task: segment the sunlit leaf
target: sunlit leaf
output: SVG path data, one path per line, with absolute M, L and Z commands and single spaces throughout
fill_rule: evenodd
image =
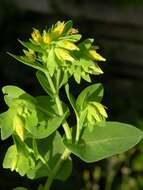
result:
M 97 123 L 91 133 L 88 129 L 89 128 L 85 128 L 80 139 L 79 144 L 70 144 L 66 142 L 65 143 L 65 144 L 69 150 L 70 149 L 73 153 L 84 161 L 87 162 L 93 162 L 118 154 L 122 153 L 128 150 L 137 144 L 143 137 L 143 132 L 131 125 L 117 122 L 104 122 L 102 123 Z

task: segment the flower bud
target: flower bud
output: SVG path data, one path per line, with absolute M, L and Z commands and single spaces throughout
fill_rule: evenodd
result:
M 56 35 L 54 36 L 58 36 L 57 37 L 61 35 L 64 30 L 65 26 L 65 23 L 63 22 L 59 22 L 61 21 L 57 22 L 57 23 L 54 28 L 53 31 L 53 33 Z
M 56 54 L 59 59 L 69 61 L 74 61 L 74 58 L 68 53 L 69 52 L 61 48 L 56 48 L 55 51 Z
M 72 28 L 71 27 L 69 34 L 74 35 L 74 34 L 78 34 L 78 29 Z
M 32 34 L 31 35 L 33 40 L 37 43 L 39 43 L 41 39 L 41 35 L 39 31 L 40 30 L 38 30 L 34 28 Z
M 106 61 L 106 59 L 100 55 L 100 54 L 95 51 L 97 50 L 91 49 L 90 49 L 88 53 L 88 54 L 91 58 L 91 59 L 99 61 Z
M 48 45 L 49 45 L 51 41 L 51 37 L 50 37 L 49 33 L 44 32 L 43 37 L 43 42 Z
M 21 117 L 17 115 L 15 115 L 13 123 L 13 128 L 22 141 L 24 141 L 24 123 Z
M 70 51 L 75 50 L 79 50 L 79 48 L 73 43 L 66 40 L 62 40 L 64 41 L 61 41 L 57 44 L 63 48 L 67 49 L 68 50 L 72 50 Z
M 24 52 L 26 56 L 29 60 L 30 61 L 34 62 L 36 58 L 36 55 L 34 51 L 30 49 L 28 50 L 30 51 L 24 50 Z

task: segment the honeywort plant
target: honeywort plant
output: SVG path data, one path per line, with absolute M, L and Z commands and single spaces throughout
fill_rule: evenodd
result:
M 89 38 L 83 41 L 77 29 L 73 28 L 72 20 L 67 22 L 58 22 L 49 29 L 41 32 L 34 28 L 29 40 L 25 42 L 18 40 L 24 46 L 23 55 L 19 56 L 11 54 L 10 55 L 19 61 L 35 69 L 37 78 L 43 89 L 47 92 L 47 96 L 42 96 L 34 97 L 18 87 L 14 86 L 7 86 L 3 87 L 4 99 L 9 109 L 0 115 L 1 139 L 4 140 L 12 135 L 13 143 L 7 150 L 3 163 L 3 167 L 17 172 L 22 176 L 26 175 L 29 179 L 35 179 L 43 177 L 48 177 L 44 185 L 39 185 L 38 190 L 49 190 L 54 179 L 65 180 L 70 176 L 72 169 L 72 160 L 70 156 L 72 153 L 85 162 L 94 162 L 128 150 L 140 141 L 143 137 L 143 133 L 138 129 L 128 124 L 110 121 L 106 121 L 107 115 L 105 106 L 101 103 L 103 96 L 103 88 L 102 84 L 93 84 L 87 87 L 78 95 L 76 100 L 70 91 L 69 81 L 72 76 L 79 85 L 82 79 L 91 82 L 90 75 L 98 75 L 103 73 L 96 61 L 106 61 L 101 55 L 97 53 L 97 47 L 93 45 L 94 40 Z M 59 91 L 64 85 L 65 91 L 71 107 L 70 109 L 68 107 L 59 97 Z M 75 112 L 76 122 L 73 127 L 66 121 L 70 114 L 71 108 Z M 15 190 L 25 190 L 27 188 L 19 187 Z M 59 127 L 63 128 L 63 132 L 58 130 Z

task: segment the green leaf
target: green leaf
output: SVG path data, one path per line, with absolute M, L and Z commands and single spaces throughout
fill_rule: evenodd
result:
M 16 167 L 17 163 L 17 150 L 15 145 L 13 145 L 9 147 L 5 155 L 5 157 L 3 163 L 3 168 L 10 168 L 12 172 Z
M 21 187 L 17 187 L 12 190 L 29 190 L 27 188 Z
M 47 118 L 47 117 L 44 113 L 39 111 L 38 113 L 37 111 L 37 113 L 33 111 L 31 114 L 31 116 L 26 118 L 25 121 L 25 125 L 26 123 L 25 127 L 34 137 L 40 139 L 45 138 L 52 134 L 56 129 L 57 131 L 57 127 L 58 129 L 62 123 L 67 116 L 67 112 L 62 116 L 58 116 L 50 118 Z
M 83 109 L 85 105 L 87 105 L 89 101 L 101 102 L 103 95 L 103 88 L 102 84 L 98 83 L 100 84 L 94 84 L 89 86 L 82 91 L 79 95 L 76 101 L 76 106 L 78 111 L 82 110 Z
M 79 85 L 81 81 L 81 68 L 79 67 L 78 66 L 75 70 L 73 75 L 75 80 Z
M 7 105 L 10 107 L 14 100 L 19 98 L 26 99 L 30 100 L 35 103 L 35 99 L 30 95 L 23 90 L 16 86 L 10 85 L 6 86 L 5 85 L 2 89 L 2 91 L 4 95 L 4 99 Z
M 59 133 L 57 132 L 54 133 L 45 139 L 37 140 L 37 147 L 41 156 L 43 157 L 51 169 L 53 170 L 57 162 L 64 151 L 65 147 L 62 141 L 62 139 Z M 36 165 L 35 169 L 29 171 L 27 176 L 29 177 L 27 178 L 34 179 L 49 176 L 51 175 L 47 169 L 46 164 L 44 164 L 40 161 L 38 161 Z M 72 166 L 72 161 L 69 157 L 69 159 L 67 159 L 58 173 L 55 177 L 55 179 L 66 180 L 69 176 L 71 174 Z
M 44 73 L 40 71 L 37 71 L 36 74 L 38 80 L 41 85 L 45 91 L 46 92 L 50 95 L 49 96 L 53 97 L 53 94 L 48 81 Z
M 63 33 L 65 35 L 67 35 L 72 27 L 73 27 L 73 23 L 72 20 L 70 20 L 66 22 L 65 27 Z
M 25 91 L 24 91 L 18 87 L 10 85 L 8 86 L 4 86 L 2 89 L 3 94 L 5 95 L 4 98 L 7 105 L 10 106 L 10 105 L 14 98 L 15 99 L 19 98 L 19 96 L 22 96 L 20 95 L 25 94 Z
M 122 153 L 128 150 L 137 144 L 143 137 L 143 132 L 131 125 L 118 122 L 105 122 L 101 123 L 97 123 L 97 127 L 96 125 L 91 133 L 88 129 L 89 128 L 84 128 L 79 144 L 70 144 L 66 141 L 65 144 L 72 152 L 73 153 L 84 161 L 87 162 L 93 162 L 118 154 Z
M 70 103 L 76 114 L 77 116 L 78 114 L 76 108 L 75 100 L 71 93 L 69 91 L 69 87 L 68 82 L 65 86 L 65 89 L 67 97 Z
M 79 48 L 83 51 L 90 49 L 91 46 L 94 41 L 94 39 L 89 38 L 85 40 L 78 45 Z
M 23 46 L 34 51 L 42 53 L 45 51 L 38 45 L 38 46 L 33 44 L 30 42 L 26 42 L 19 40 L 18 40 Z
M 0 115 L 0 123 L 1 135 L 1 139 L 4 140 L 11 136 L 13 132 L 13 119 L 15 114 L 14 111 L 8 110 L 10 111 L 5 112 Z
M 82 36 L 79 34 L 76 34 L 72 35 L 68 35 L 60 38 L 63 39 L 68 40 L 72 42 L 76 42 L 80 40 Z
M 69 75 L 67 71 L 64 71 L 62 80 L 61 81 L 59 87 L 60 88 L 68 82 Z
M 36 106 L 37 110 L 42 112 L 45 113 L 46 117 L 55 117 L 59 115 L 57 108 L 57 104 L 56 106 L 55 102 L 51 97 L 47 96 L 37 96 L 36 99 L 37 103 Z
M 21 147 L 20 153 L 17 149 L 16 145 L 13 145 L 9 147 L 7 151 L 3 162 L 3 166 L 4 168 L 8 168 L 12 170 L 10 171 L 14 171 L 14 170 L 18 172 L 21 176 L 24 176 L 28 171 L 29 170 L 30 170 L 35 167 L 35 163 L 31 156 L 30 156 L 26 154 L 24 154 L 24 150 L 23 152 Z
M 12 190 L 29 190 L 27 188 L 21 187 L 17 187 Z
M 40 63 L 36 61 L 32 62 L 27 58 L 25 57 L 27 56 L 19 56 L 9 53 L 8 54 L 17 60 L 23 63 L 28 66 L 32 67 L 33 68 L 41 71 L 44 72 L 47 70 L 45 68 L 44 70 L 44 66 L 40 64 Z
M 52 77 L 57 67 L 57 62 L 54 50 L 54 48 L 53 48 L 49 51 L 47 61 L 47 66 L 50 76 Z

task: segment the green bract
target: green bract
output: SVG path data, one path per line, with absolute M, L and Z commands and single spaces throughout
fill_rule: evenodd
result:
M 97 47 L 93 45 L 94 40 L 90 38 L 83 41 L 77 29 L 73 28 L 73 21 L 63 22 L 59 21 L 49 29 L 41 32 L 34 28 L 29 41 L 25 42 L 18 40 L 24 46 L 23 55 L 14 55 L 9 53 L 12 57 L 25 64 L 36 69 L 36 75 L 40 84 L 47 94 L 46 96 L 42 96 L 34 97 L 18 87 L 10 85 L 2 88 L 5 102 L 8 106 L 8 110 L 0 114 L 0 123 L 1 139 L 4 140 L 11 136 L 13 140 L 13 144 L 7 150 L 3 163 L 3 167 L 17 172 L 22 176 L 26 175 L 29 179 L 35 179 L 43 177 L 49 177 L 44 185 L 40 184 L 37 190 L 49 190 L 54 179 L 65 180 L 70 176 L 72 169 L 72 160 L 69 154 L 73 153 L 85 162 L 94 162 L 122 152 L 126 151 L 138 143 L 143 138 L 143 133 L 138 129 L 133 126 L 123 123 L 106 121 L 107 117 L 106 108 L 102 103 L 104 89 L 102 84 L 99 83 L 88 86 L 75 98 L 71 92 L 69 83 L 70 77 L 74 77 L 75 81 L 79 84 L 82 79 L 91 82 L 90 75 L 95 75 L 104 74 L 98 65 L 97 61 L 106 61 L 97 51 Z M 60 98 L 60 90 L 63 85 L 65 90 L 68 101 L 71 106 L 69 108 Z M 73 114 L 69 115 L 72 108 L 76 118 L 76 123 L 72 120 Z M 18 187 L 13 190 L 27 190 L 26 188 Z M 67 120 L 69 116 L 73 122 L 69 124 Z

